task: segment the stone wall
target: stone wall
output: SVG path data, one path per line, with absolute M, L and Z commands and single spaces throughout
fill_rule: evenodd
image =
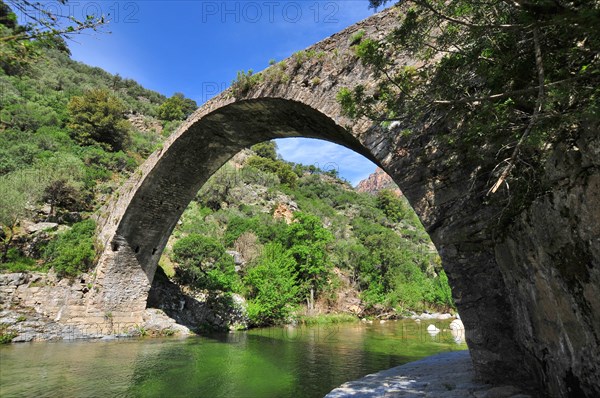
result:
M 574 142 L 558 144 L 547 163 L 544 185 L 549 187 L 546 193 L 515 219 L 505 236 L 495 248 L 497 262 L 506 283 L 516 329 L 516 339 L 529 354 L 528 363 L 536 372 L 542 384 L 549 387 L 549 393 L 554 396 L 600 396 L 600 155 L 600 128 L 590 125 Z
M 0 274 L 0 323 L 9 325 L 7 331 L 17 333 L 14 342 L 38 340 L 71 339 L 82 338 L 95 338 L 111 334 L 125 333 L 136 325 L 135 323 L 117 324 L 110 322 L 112 315 L 107 313 L 99 322 L 95 322 L 86 316 L 92 278 L 89 274 L 84 274 L 73 281 L 66 279 L 59 280 L 54 274 L 28 273 L 14 273 L 10 274 Z

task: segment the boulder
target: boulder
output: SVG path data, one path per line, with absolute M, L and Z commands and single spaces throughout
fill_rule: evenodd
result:
M 452 330 L 464 330 L 464 325 L 460 319 L 455 319 L 450 323 L 449 328 Z
M 58 228 L 58 224 L 57 223 L 49 222 L 42 222 L 30 225 L 29 225 L 25 227 L 26 232 L 30 234 L 33 234 L 37 232 L 44 231 L 52 231 L 57 229 Z

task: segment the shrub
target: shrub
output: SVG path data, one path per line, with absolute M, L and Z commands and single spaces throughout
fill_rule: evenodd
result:
M 88 271 L 93 265 L 96 253 L 95 250 L 95 233 L 96 225 L 95 221 L 88 219 L 73 225 L 71 229 L 59 234 L 49 243 L 44 255 L 47 262 L 48 266 L 53 267 L 59 277 L 75 277 L 81 273 Z
M 130 125 L 124 116 L 125 112 L 125 105 L 116 97 L 111 94 L 108 90 L 102 89 L 94 89 L 86 92 L 83 96 L 75 96 L 71 98 L 68 105 L 68 109 L 70 117 L 69 127 L 73 132 L 73 136 L 76 141 L 83 145 L 91 145 L 95 143 L 99 143 L 112 151 L 119 151 L 128 145 Z
M 297 275 L 294 270 L 295 262 L 291 255 L 280 244 L 272 243 L 266 246 L 256 265 L 249 269 L 244 281 L 248 285 L 249 289 L 248 315 L 252 323 L 258 326 L 264 326 L 284 322 L 290 315 L 298 298 L 299 288 L 296 281 Z
M 292 167 L 289 163 L 279 160 L 258 156 L 252 156 L 247 160 L 247 164 L 260 170 L 265 172 L 269 172 L 277 175 L 282 184 L 288 184 L 291 188 L 295 186 L 298 178 L 296 173 L 293 171 Z
M 254 74 L 253 70 L 248 70 L 248 72 L 240 71 L 237 74 L 237 78 L 232 83 L 231 87 L 235 97 L 240 97 L 246 94 L 248 91 L 261 82 L 262 78 L 262 74 Z
M 196 234 L 192 234 L 176 242 L 173 248 L 172 259 L 178 263 L 175 273 L 175 278 L 181 283 L 195 288 L 202 289 L 226 291 L 234 291 L 238 290 L 238 282 L 234 267 L 233 258 L 225 252 L 225 248 L 216 239 Z

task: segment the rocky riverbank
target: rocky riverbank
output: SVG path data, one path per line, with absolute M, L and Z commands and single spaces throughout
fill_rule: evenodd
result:
M 507 385 L 501 386 L 494 386 L 477 382 L 475 378 L 470 355 L 468 351 L 456 351 L 432 356 L 421 360 L 369 375 L 357 380 L 348 382 L 330 392 L 325 398 L 340 398 L 344 397 L 363 398 L 429 397 L 434 398 L 464 398 L 468 397 L 481 398 L 532 398 L 514 386 Z
M 248 321 L 244 299 L 238 295 L 210 295 L 198 292 L 186 291 L 171 281 L 160 269 L 156 275 L 148 300 L 148 306 L 143 315 L 143 322 L 113 322 L 110 312 L 106 312 L 104 322 L 91 324 L 85 320 L 85 301 L 92 288 L 93 275 L 83 274 L 72 280 L 58 278 L 53 272 L 45 273 L 28 272 L 0 274 L 0 338 L 2 342 L 18 342 L 115 337 L 128 337 L 144 335 L 185 335 L 201 330 L 232 330 L 247 329 Z M 434 335 L 442 331 L 442 322 L 454 316 L 446 313 L 411 313 L 410 318 L 426 327 L 429 334 Z M 399 314 L 372 314 L 367 318 L 362 318 L 363 322 L 372 323 L 401 318 Z M 450 325 L 450 331 L 458 343 L 464 341 L 464 327 L 458 319 Z
M 110 337 L 128 337 L 144 335 L 187 335 L 200 328 L 221 329 L 225 330 L 245 328 L 247 320 L 244 310 L 240 309 L 245 305 L 236 301 L 236 297 L 206 297 L 199 295 L 187 295 L 171 283 L 161 285 L 162 300 L 155 300 L 158 308 L 147 308 L 143 315 L 143 322 L 113 322 L 110 312 L 106 312 L 104 323 L 91 324 L 85 320 L 85 300 L 91 289 L 92 275 L 84 274 L 74 280 L 60 279 L 53 273 L 48 273 L 16 273 L 0 274 L 0 342 L 18 342 L 84 339 Z

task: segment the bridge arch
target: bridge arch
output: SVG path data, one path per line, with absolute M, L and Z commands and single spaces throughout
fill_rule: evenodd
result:
M 301 102 L 286 99 L 265 97 L 238 101 L 227 104 L 204 115 L 200 115 L 163 148 L 153 164 L 128 199 L 128 205 L 121 214 L 113 213 L 112 217 L 119 217 L 112 236 L 105 246 L 115 253 L 127 245 L 151 282 L 159 259 L 170 235 L 181 215 L 200 188 L 222 165 L 241 150 L 260 142 L 277 138 L 299 137 L 316 138 L 333 142 L 358 152 L 378 164 L 388 154 L 381 150 L 373 154 L 377 148 L 371 148 L 323 113 Z
M 446 147 L 433 128 L 414 128 L 414 134 L 400 133 L 415 126 L 384 126 L 365 119 L 351 120 L 344 116 L 335 98 L 340 88 L 361 84 L 368 90 L 377 86 L 373 72 L 361 64 L 351 48 L 350 38 L 361 30 L 369 37 L 381 37 L 396 26 L 398 9 L 392 7 L 313 46 L 301 56 L 295 56 L 262 72 L 262 77 L 243 88 L 230 89 L 200 107 L 118 191 L 99 217 L 99 240 L 103 248 L 96 271 L 94 285 L 84 313 L 62 313 L 63 319 L 96 322 L 105 321 L 109 312 L 111 321 L 140 324 L 158 259 L 178 219 L 201 185 L 222 165 L 242 148 L 268 139 L 300 136 L 327 140 L 348 147 L 377 163 L 394 179 L 416 211 L 438 249 L 458 307 L 468 332 L 466 337 L 477 373 L 487 380 L 527 384 L 555 396 L 568 395 L 568 390 L 600 394 L 600 303 L 597 298 L 600 284 L 600 222 L 597 211 L 600 183 L 597 155 L 600 146 L 593 126 L 581 133 L 576 156 L 564 156 L 569 148 L 558 145 L 551 171 L 552 184 L 546 193 L 510 221 L 503 236 L 495 235 L 498 217 L 504 211 L 501 204 L 488 203 L 485 197 L 496 156 L 481 148 L 483 161 L 473 162 L 459 150 Z M 416 59 L 397 59 L 401 65 L 416 65 Z M 572 221 L 578 219 L 591 221 L 580 225 Z

